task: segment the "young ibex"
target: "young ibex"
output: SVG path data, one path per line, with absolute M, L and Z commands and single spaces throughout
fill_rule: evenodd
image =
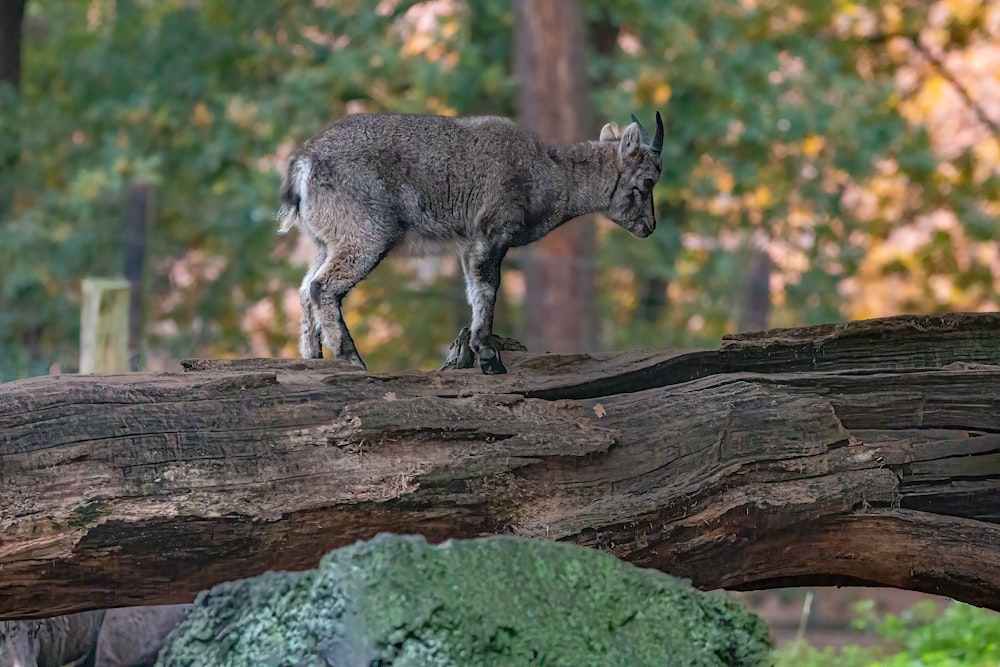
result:
M 613 124 L 604 125 L 599 140 L 560 146 L 547 144 L 502 116 L 457 118 L 418 115 L 362 114 L 348 116 L 306 141 L 293 155 L 281 189 L 280 233 L 296 225 L 314 239 L 318 252 L 300 287 L 303 311 L 300 350 L 305 358 L 321 358 L 324 342 L 334 355 L 366 369 L 342 315 L 342 299 L 399 245 L 430 254 L 449 249 L 459 254 L 472 313 L 471 326 L 461 333 L 446 367 L 471 368 L 477 359 L 484 374 L 506 373 L 499 351 L 505 344 L 491 332 L 503 258 L 509 249 L 536 241 L 567 221 L 587 213 L 602 212 L 638 238 L 648 237 L 656 227 L 652 190 L 660 176 L 663 124 L 658 111 L 653 141 L 634 116 L 619 139 Z

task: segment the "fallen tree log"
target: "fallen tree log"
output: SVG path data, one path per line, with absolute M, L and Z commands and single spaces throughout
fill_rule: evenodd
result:
M 690 579 L 699 588 L 757 589 L 791 585 L 880 585 L 932 592 L 1000 611 L 1000 314 L 960 314 L 934 317 L 903 317 L 728 337 L 717 351 L 582 355 L 508 355 L 510 375 L 485 377 L 475 370 L 366 375 L 329 360 L 195 360 L 185 373 L 39 377 L 0 385 L 0 618 L 26 618 L 115 606 L 190 602 L 201 588 L 270 570 L 313 568 L 325 552 L 384 531 L 422 534 L 432 541 L 500 533 L 570 541 L 611 552 L 622 559 Z

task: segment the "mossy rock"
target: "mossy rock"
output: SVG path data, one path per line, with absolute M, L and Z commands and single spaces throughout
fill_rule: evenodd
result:
M 165 667 L 215 665 L 243 666 L 418 667 L 485 665 L 605 665 L 752 666 L 769 664 L 770 648 L 765 624 L 736 601 L 723 595 L 700 592 L 685 582 L 656 571 L 638 568 L 599 551 L 562 543 L 504 537 L 449 541 L 434 547 L 421 537 L 384 534 L 326 554 L 317 570 L 268 573 L 258 577 L 226 583 L 201 593 L 188 617 L 173 631 L 156 664 Z

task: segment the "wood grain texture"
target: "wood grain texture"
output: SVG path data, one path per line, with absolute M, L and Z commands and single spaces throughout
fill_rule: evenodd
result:
M 328 550 L 386 531 L 423 534 L 433 541 L 498 533 L 566 540 L 609 551 L 626 560 L 688 578 L 701 588 L 757 589 L 777 586 L 840 584 L 886 585 L 941 594 L 998 610 L 1000 602 L 1000 314 L 962 314 L 936 317 L 909 317 L 728 337 L 719 350 L 696 352 L 645 351 L 595 355 L 509 355 L 510 375 L 486 377 L 474 370 L 367 375 L 330 360 L 192 360 L 186 373 L 40 377 L 0 385 L 0 618 L 25 618 L 116 606 L 188 602 L 201 588 L 271 569 L 309 569 Z

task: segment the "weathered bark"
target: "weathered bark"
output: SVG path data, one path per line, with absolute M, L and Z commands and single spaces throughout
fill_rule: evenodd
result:
M 110 606 L 186 602 L 206 586 L 272 569 L 310 569 L 326 551 L 384 531 L 422 534 L 432 541 L 497 533 L 566 540 L 610 551 L 622 559 L 691 579 L 700 588 L 748 589 L 792 585 L 854 584 L 891 586 L 932 592 L 1000 610 L 1000 316 L 995 313 L 907 317 L 729 337 L 719 351 L 530 356 L 511 354 L 511 374 L 499 377 L 461 371 L 366 375 L 329 360 L 230 360 L 191 362 L 187 373 L 44 377 L 0 384 L 0 619 L 58 614 Z
M 518 0 L 515 4 L 514 63 L 518 84 L 518 117 L 523 126 L 538 133 L 542 139 L 557 143 L 569 143 L 589 138 L 589 127 L 585 24 L 580 0 Z M 593 351 L 596 347 L 596 320 L 593 258 L 596 246 L 593 216 L 584 216 L 565 225 L 522 250 L 526 284 L 533 286 L 525 295 L 525 324 L 524 341 L 529 350 L 544 352 Z

